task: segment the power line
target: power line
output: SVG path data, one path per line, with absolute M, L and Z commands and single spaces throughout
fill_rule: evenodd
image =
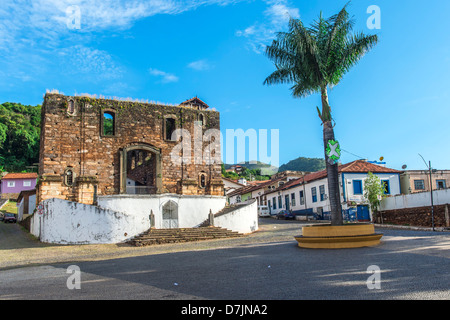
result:
M 352 155 L 358 158 L 360 159 L 358 160 L 365 159 L 369 159 L 366 157 L 362 157 L 348 151 L 341 148 L 341 151 L 343 151 Z

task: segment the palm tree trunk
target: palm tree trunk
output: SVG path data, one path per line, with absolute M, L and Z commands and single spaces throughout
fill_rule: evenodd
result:
M 328 181 L 328 189 L 330 206 L 331 214 L 331 225 L 342 225 L 343 223 L 342 212 L 340 198 L 339 178 L 338 171 L 338 164 L 331 164 L 328 158 L 326 150 L 327 146 L 329 140 L 335 140 L 334 132 L 332 123 L 331 118 L 331 111 L 328 102 L 327 88 L 322 88 L 322 110 L 323 132 L 324 149 L 326 166 Z

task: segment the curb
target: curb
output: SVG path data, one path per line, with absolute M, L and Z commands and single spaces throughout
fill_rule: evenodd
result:
M 433 228 L 429 227 L 408 226 L 396 225 L 376 224 L 374 224 L 374 225 L 375 227 L 380 228 L 394 229 L 405 230 L 425 231 L 433 231 Z M 448 227 L 436 227 L 435 226 L 434 231 L 443 232 L 450 232 L 450 228 Z

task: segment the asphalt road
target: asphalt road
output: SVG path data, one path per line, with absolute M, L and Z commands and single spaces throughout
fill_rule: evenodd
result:
M 207 299 L 240 301 L 291 300 L 450 300 L 450 233 L 402 230 L 377 229 L 384 234 L 382 243 L 376 247 L 332 250 L 300 249 L 292 236 L 297 235 L 300 225 L 294 221 L 278 221 L 269 219 L 260 221 L 264 232 L 259 236 L 248 237 L 247 241 L 239 239 L 222 242 L 216 248 L 211 241 L 207 248 L 200 250 L 171 252 L 102 260 L 49 264 L 0 271 L 0 299 L 64 299 L 75 299 L 178 300 L 190 301 Z M 368 278 L 379 281 L 370 284 L 380 284 L 371 290 L 368 286 Z M 81 273 L 68 272 L 68 266 L 76 265 Z M 78 283 L 80 288 L 68 289 Z M 368 268 L 379 272 L 368 272 Z

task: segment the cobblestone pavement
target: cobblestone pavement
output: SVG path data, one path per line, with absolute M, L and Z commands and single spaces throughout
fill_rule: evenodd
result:
M 264 242 L 293 241 L 293 235 L 297 235 L 301 233 L 301 222 L 293 221 L 278 221 L 270 218 L 260 220 L 260 227 L 258 231 L 242 238 L 211 240 L 187 243 L 171 244 L 167 244 L 145 247 L 136 247 L 126 244 L 75 245 L 63 245 L 45 244 L 40 242 L 27 232 L 18 224 L 8 224 L 0 223 L 0 269 L 32 265 L 63 262 L 78 261 L 93 261 L 114 258 L 156 254 L 172 252 L 176 252 L 196 250 L 204 250 L 246 244 Z
M 0 223 L 0 269 L 55 263 L 77 261 L 96 261 L 114 258 L 140 256 L 174 252 L 206 250 L 247 245 L 260 245 L 286 242 L 296 244 L 294 237 L 301 234 L 301 226 L 312 222 L 275 220 L 270 218 L 260 218 L 258 231 L 254 233 L 241 238 L 211 240 L 187 243 L 157 245 L 146 247 L 136 247 L 125 244 L 77 245 L 58 245 L 41 243 L 26 231 L 18 224 L 8 224 Z M 377 228 L 377 231 L 385 234 L 379 247 L 384 250 L 411 250 L 415 252 L 428 252 L 428 254 L 439 253 L 449 258 L 450 248 L 450 232 L 413 231 L 402 229 Z M 420 245 L 420 240 L 428 240 L 421 242 L 427 246 Z M 432 244 L 427 243 L 432 240 Z
M 19 225 L 0 225 L 0 299 L 154 299 L 201 300 L 205 299 L 258 300 L 339 300 L 343 299 L 424 300 L 450 299 L 450 233 L 386 228 L 376 228 L 384 234 L 380 245 L 368 248 L 329 250 L 316 250 L 299 248 L 293 236 L 300 234 L 302 223 L 297 221 L 279 221 L 271 219 L 261 219 L 259 231 L 242 238 L 213 240 L 190 243 L 160 245 L 148 247 L 133 247 L 125 244 L 111 245 L 99 245 L 61 246 L 41 244 L 20 229 Z M 74 264 L 81 269 L 81 290 L 69 290 L 67 268 Z M 380 288 L 370 289 L 367 285 L 368 269 L 374 266 L 380 270 Z M 4 242 L 6 236 L 11 237 Z

